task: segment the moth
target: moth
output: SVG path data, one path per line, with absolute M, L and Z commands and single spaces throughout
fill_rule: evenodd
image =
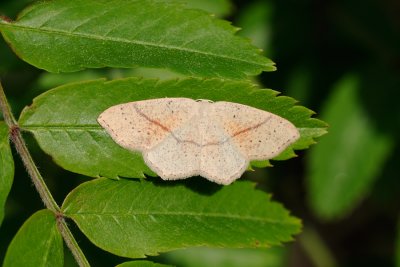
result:
M 147 166 L 165 180 L 177 180 L 199 175 L 209 180 L 220 184 L 227 185 L 240 178 L 252 160 L 268 160 L 278 155 L 300 137 L 298 129 L 289 121 L 279 116 L 269 112 L 245 105 L 231 102 L 213 102 L 209 100 L 195 100 L 187 98 L 160 98 L 126 103 L 113 106 L 101 113 L 97 119 L 99 123 L 108 133 L 116 143 L 129 150 L 141 152 Z

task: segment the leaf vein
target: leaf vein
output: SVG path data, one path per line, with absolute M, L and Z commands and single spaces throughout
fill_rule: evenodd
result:
M 97 40 L 102 41 L 119 42 L 134 45 L 152 47 L 158 49 L 174 50 L 194 54 L 200 54 L 206 56 L 217 58 L 221 58 L 229 60 L 241 62 L 253 65 L 266 67 L 266 65 L 270 66 L 274 64 L 271 62 L 264 62 L 264 64 L 244 59 L 232 57 L 225 55 L 217 54 L 209 52 L 184 47 L 180 47 L 172 45 L 161 44 L 137 40 L 130 40 L 121 38 L 113 37 L 101 36 L 93 34 L 81 33 L 75 33 L 58 29 L 57 30 L 53 29 L 35 28 L 24 25 L 12 24 L 3 24 L 4 27 L 14 28 L 18 28 L 22 30 L 42 33 L 63 35 L 69 37 L 77 37 Z
M 101 214 L 92 212 L 83 212 L 79 213 L 70 213 L 69 216 L 74 217 L 74 215 L 79 216 L 94 216 L 102 218 L 106 216 L 114 217 L 112 216 L 124 217 L 147 216 L 174 216 L 197 217 L 214 218 L 231 219 L 245 221 L 258 221 L 276 224 L 291 225 L 297 225 L 297 223 L 293 221 L 283 222 L 281 218 L 281 220 L 275 220 L 266 218 L 258 217 L 253 217 L 237 215 L 229 214 L 213 213 L 209 213 L 203 214 L 205 213 L 185 212 L 153 212 L 149 213 L 143 212 L 139 212 L 132 214 L 124 213 L 126 214 L 112 212 L 102 213 Z

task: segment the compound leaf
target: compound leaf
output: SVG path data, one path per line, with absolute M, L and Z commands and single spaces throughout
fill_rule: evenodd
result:
M 9 246 L 4 260 L 3 267 L 25 266 L 30 267 L 47 266 L 62 267 L 64 262 L 62 237 L 57 228 L 55 215 L 50 210 L 41 210 L 32 215 L 23 225 L 19 230 Z
M 100 113 L 111 106 L 122 103 L 154 98 L 171 97 L 187 97 L 195 99 L 209 99 L 215 101 L 230 101 L 248 105 L 274 113 L 291 121 L 300 130 L 301 138 L 275 159 L 287 159 L 294 156 L 293 149 L 304 149 L 315 142 L 314 138 L 324 134 L 326 125 L 317 119 L 310 118 L 312 111 L 300 106 L 294 105 L 296 101 L 288 97 L 277 97 L 278 92 L 271 90 L 256 88 L 252 83 L 241 81 L 226 81 L 218 79 L 209 79 L 205 80 L 192 78 L 186 79 L 161 81 L 148 79 L 127 78 L 108 82 L 103 80 L 76 83 L 62 86 L 47 92 L 36 98 L 31 106 L 25 109 L 22 113 L 19 122 L 22 129 L 32 132 L 42 149 L 53 157 L 56 162 L 65 169 L 75 172 L 94 177 L 104 176 L 109 178 L 128 177 L 144 178 L 144 174 L 155 175 L 145 165 L 140 154 L 126 150 L 115 143 L 96 120 Z M 255 166 L 268 166 L 258 162 Z
M 120 256 L 138 258 L 176 249 L 197 246 L 224 247 L 266 247 L 292 240 L 292 235 L 299 232 L 301 225 L 299 220 L 290 216 L 281 204 L 271 202 L 268 195 L 254 188 L 254 184 L 246 181 L 237 182 L 229 186 L 223 186 L 195 181 L 186 182 L 156 183 L 144 181 L 122 179 L 118 181 L 104 178 L 100 178 L 80 185 L 68 195 L 62 207 L 64 214 L 74 220 L 83 233 L 96 245 L 103 249 Z
M 184 4 L 171 1 L 150 0 L 54 0 L 52 1 L 39 1 L 24 10 L 15 22 L 0 21 L 0 29 L 5 39 L 16 53 L 24 60 L 33 65 L 51 72 L 70 72 L 90 68 L 110 67 L 119 68 L 146 67 L 167 68 L 184 74 L 205 77 L 245 78 L 249 75 L 256 75 L 263 71 L 271 71 L 275 69 L 273 62 L 261 55 L 260 50 L 252 46 L 249 41 L 235 35 L 237 28 L 232 27 L 228 22 L 214 18 L 209 14 L 199 9 L 185 9 Z
M 11 188 L 13 182 L 14 174 L 14 163 L 10 147 L 9 140 L 9 130 L 7 126 L 4 122 L 0 122 L 0 226 L 2 222 L 4 217 L 4 208 L 6 200 Z

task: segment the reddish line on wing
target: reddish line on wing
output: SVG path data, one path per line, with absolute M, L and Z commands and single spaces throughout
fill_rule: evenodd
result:
M 152 119 L 145 114 L 139 109 L 135 106 L 134 107 L 134 108 L 139 115 L 140 115 L 150 122 L 153 123 L 161 128 L 165 131 L 170 132 L 172 132 L 168 127 L 160 123 L 159 121 Z
M 269 117 L 262 122 L 259 123 L 254 126 L 249 127 L 238 131 L 233 134 L 232 137 L 233 138 L 239 135 L 244 133 L 255 129 L 261 126 L 270 120 L 271 116 Z

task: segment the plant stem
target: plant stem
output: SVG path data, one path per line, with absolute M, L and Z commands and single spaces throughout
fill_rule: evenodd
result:
M 65 242 L 70 249 L 73 254 L 75 259 L 79 265 L 79 266 L 84 267 L 90 267 L 90 265 L 81 249 L 80 248 L 77 242 L 73 236 L 63 216 L 59 216 L 58 218 L 57 216 L 57 225 L 60 232 Z
M 334 257 L 331 253 L 329 249 L 319 235 L 313 228 L 307 227 L 303 231 L 300 237 L 299 241 L 308 256 L 313 263 L 317 267 L 337 267 L 338 265 Z
M 10 137 L 17 151 L 20 156 L 25 167 L 34 185 L 47 209 L 48 209 L 54 212 L 57 218 L 57 226 L 65 242 L 72 253 L 79 266 L 85 267 L 90 266 L 88 262 L 73 236 L 66 223 L 60 208 L 53 197 L 31 156 L 22 136 L 19 126 L 12 113 L 11 108 L 4 93 L 2 85 L 0 83 L 0 108 L 3 114 L 4 119 L 10 130 Z
M 6 97 L 2 86 L 0 82 L 0 110 L 2 111 L 4 119 L 6 123 L 9 127 L 11 130 L 11 126 L 16 125 L 17 125 L 17 123 L 13 115 L 12 114 L 11 109 L 6 98 Z

